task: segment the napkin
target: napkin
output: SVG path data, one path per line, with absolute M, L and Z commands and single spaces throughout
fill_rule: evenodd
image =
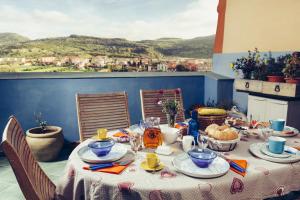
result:
M 112 136 L 117 137 L 128 137 L 128 133 L 129 135 L 128 131 L 127 131 L 124 129 L 119 129 L 119 131 Z
M 175 128 L 181 129 L 182 128 L 186 128 L 188 125 L 186 123 L 182 122 L 179 122 L 175 124 Z
M 246 160 L 239 160 L 231 159 L 233 160 L 228 160 L 228 161 L 230 165 L 230 169 L 235 172 L 243 176 L 243 178 L 246 174 L 247 162 Z M 244 172 L 242 172 L 237 168 L 240 168 L 244 170 Z M 235 166 L 237 165 L 238 167 Z
M 93 172 L 101 172 L 115 174 L 119 174 L 123 172 L 129 165 L 123 165 L 125 166 L 120 165 L 116 165 L 116 166 L 109 167 L 96 170 L 93 170 Z M 90 170 L 90 167 L 88 166 L 84 166 L 83 169 L 86 170 Z

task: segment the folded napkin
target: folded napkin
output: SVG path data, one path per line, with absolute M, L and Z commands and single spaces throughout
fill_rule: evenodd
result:
M 128 133 L 129 135 L 128 131 L 127 131 L 124 129 L 119 129 L 118 132 L 113 135 L 115 137 L 128 137 L 129 136 Z
M 187 128 L 188 125 L 186 123 L 182 122 L 179 122 L 175 124 L 175 128 L 181 129 L 182 128 Z
M 116 165 L 114 166 L 105 168 L 93 170 L 91 171 L 97 172 L 101 172 L 115 174 L 119 174 L 123 172 L 129 165 L 123 165 L 125 166 L 120 165 Z M 84 166 L 83 169 L 86 170 L 91 170 L 90 167 L 91 166 Z
M 246 160 L 238 160 L 232 159 L 234 160 L 229 159 L 231 160 L 226 160 L 228 161 L 230 165 L 230 169 L 235 172 L 243 176 L 243 178 L 246 174 L 247 162 Z

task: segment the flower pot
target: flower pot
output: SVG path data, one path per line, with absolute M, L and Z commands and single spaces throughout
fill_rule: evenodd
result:
M 44 133 L 42 132 L 40 127 L 36 127 L 28 130 L 26 132 L 26 140 L 35 158 L 39 161 L 51 161 L 56 159 L 63 146 L 64 140 L 61 127 L 53 126 L 47 126 L 45 131 Z
M 299 84 L 300 84 L 300 78 L 285 78 L 286 83 Z
M 284 82 L 284 77 L 282 76 L 267 76 L 267 80 L 270 82 Z

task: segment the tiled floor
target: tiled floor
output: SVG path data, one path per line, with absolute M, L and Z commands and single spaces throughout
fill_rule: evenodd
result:
M 21 200 L 25 199 L 20 189 L 14 174 L 7 159 L 4 157 L 0 157 L 0 200 Z M 41 162 L 40 165 L 44 171 L 55 184 L 57 183 L 60 177 L 63 174 L 65 165 L 70 151 L 68 149 L 64 149 L 58 159 L 58 161 L 52 162 Z

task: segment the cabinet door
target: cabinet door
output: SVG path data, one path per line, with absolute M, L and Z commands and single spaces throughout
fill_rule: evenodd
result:
M 266 121 L 274 119 L 282 119 L 286 120 L 287 118 L 288 103 L 287 101 L 283 101 L 270 99 L 266 99 L 267 102 L 266 107 L 266 111 L 265 118 Z
M 248 112 L 247 116 L 249 120 L 251 115 L 252 117 L 252 119 L 255 120 L 261 121 L 265 121 L 266 102 L 266 99 L 261 97 L 251 96 L 253 95 L 248 95 Z

